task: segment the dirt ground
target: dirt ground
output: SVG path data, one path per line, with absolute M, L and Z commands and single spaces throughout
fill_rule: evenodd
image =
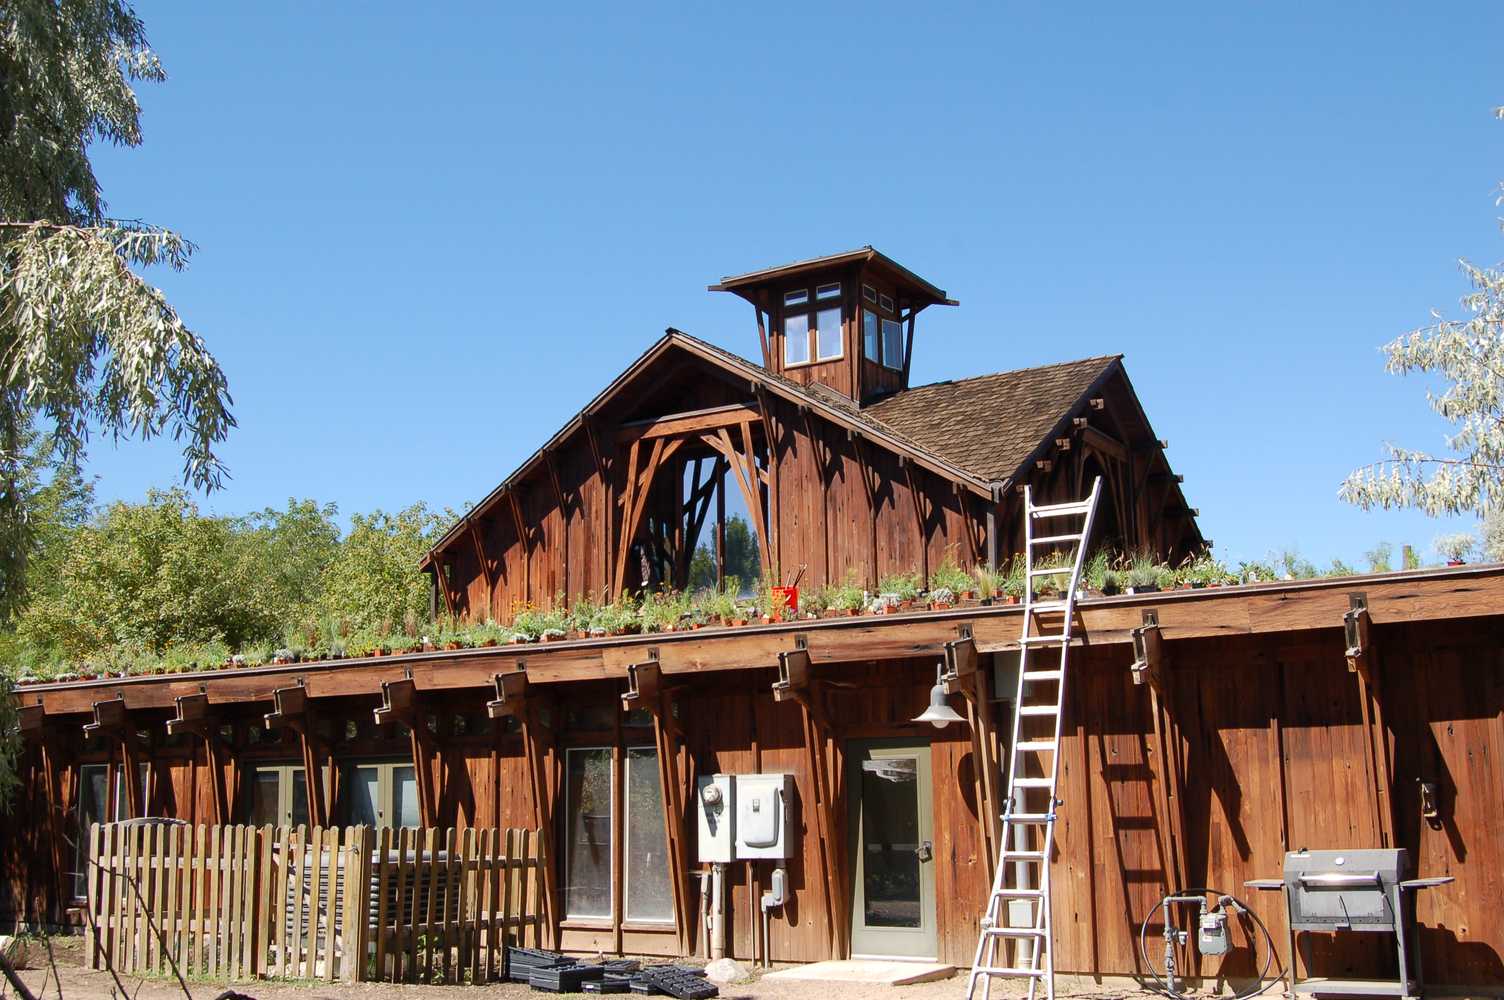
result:
M 484 986 L 426 986 L 402 984 L 365 983 L 353 985 L 278 981 L 260 981 L 231 984 L 190 979 L 187 986 L 193 1000 L 213 1000 L 228 988 L 254 1000 L 457 1000 L 537 1000 L 544 995 L 517 984 L 492 984 Z M 721 996 L 730 1000 L 852 1000 L 886 994 L 897 1000 L 959 1000 L 965 993 L 966 976 L 959 972 L 950 979 L 895 988 L 866 985 L 767 980 L 756 974 L 749 982 L 721 986 Z M 82 968 L 81 938 L 53 938 L 54 952 L 62 986 L 47 966 L 45 950 L 33 949 L 30 967 L 19 972 L 23 982 L 42 1000 L 60 997 L 70 1000 L 103 1000 L 120 997 L 120 991 L 108 972 Z M 183 992 L 176 980 L 121 978 L 131 1000 L 183 1000 Z M 1095 989 L 1056 994 L 1083 1000 L 1118 1000 L 1135 994 Z M 1024 993 L 1003 982 L 992 989 L 994 998 Z M 0 997 L 11 997 L 14 992 L 6 987 Z

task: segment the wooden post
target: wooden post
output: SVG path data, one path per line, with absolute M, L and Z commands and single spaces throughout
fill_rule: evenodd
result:
M 487 715 L 493 719 L 516 718 L 521 728 L 524 751 L 524 763 L 528 776 L 534 823 L 538 833 L 540 850 L 550 861 L 540 865 L 542 879 L 540 906 L 543 911 L 540 921 L 547 947 L 552 947 L 557 938 L 558 914 L 556 877 L 552 859 L 555 855 L 552 846 L 554 831 L 551 806 L 552 786 L 546 770 L 547 747 L 544 742 L 541 713 L 530 688 L 523 661 L 519 661 L 517 671 L 497 674 L 493 677 L 496 698 L 487 703 Z
M 944 680 L 947 694 L 960 693 L 966 701 L 973 756 L 974 785 L 987 881 L 992 881 L 1002 845 L 1001 812 L 997 796 L 1002 783 L 999 736 L 990 696 L 989 672 L 981 667 L 979 653 L 969 625 L 962 625 L 957 638 L 946 643 Z
M 372 712 L 377 726 L 397 722 L 409 729 L 410 745 L 416 781 L 421 824 L 426 828 L 437 826 L 437 805 L 432 768 L 433 740 L 427 725 L 426 714 L 422 709 L 413 679 L 409 677 L 400 680 L 382 682 L 382 704 Z
M 792 700 L 800 705 L 803 724 L 804 746 L 816 820 L 819 852 L 825 889 L 827 940 L 831 957 L 839 960 L 847 955 L 850 914 L 845 895 L 844 853 L 840 839 L 842 827 L 837 811 L 841 798 L 838 782 L 832 775 L 832 757 L 840 757 L 837 749 L 827 757 L 826 742 L 835 743 L 835 737 L 813 687 L 810 655 L 805 647 L 778 654 L 779 678 L 773 685 L 774 702 Z
M 684 737 L 673 717 L 671 691 L 661 683 L 661 670 L 655 659 L 627 666 L 628 689 L 622 696 L 623 711 L 641 708 L 652 714 L 671 879 L 679 954 L 689 956 L 691 944 L 690 932 L 693 913 L 688 873 L 690 863 L 684 825 L 687 786 L 692 786 L 693 776 L 681 775 L 678 747 Z
M 306 688 L 300 683 L 294 685 L 275 689 L 273 693 L 274 710 L 263 717 L 268 730 L 290 728 L 299 736 L 301 747 L 311 826 L 317 828 L 327 827 L 329 823 L 330 805 L 328 791 L 320 765 L 320 749 L 313 716 L 308 701 Z
M 1350 595 L 1350 609 L 1344 616 L 1345 655 L 1349 671 L 1355 674 L 1364 730 L 1365 764 L 1370 790 L 1370 799 L 1382 847 L 1393 847 L 1396 842 L 1395 820 L 1393 802 L 1393 771 L 1388 731 L 1380 689 L 1378 654 L 1372 638 L 1372 623 L 1364 595 Z
M 59 811 L 67 809 L 61 786 L 62 769 L 66 766 L 63 762 L 62 740 L 55 727 L 47 724 L 43 705 L 18 706 L 18 722 L 23 738 L 37 744 L 41 760 L 45 792 L 45 821 L 55 894 L 51 904 L 60 909 L 73 894 L 67 883 L 65 846 L 67 842 L 62 832 Z M 94 883 L 90 871 L 90 884 Z M 89 836 L 89 830 L 81 835 Z
M 1145 623 L 1130 633 L 1135 656 L 1132 670 L 1135 684 L 1148 684 L 1150 694 L 1152 719 L 1157 756 L 1155 764 L 1157 809 L 1165 825 L 1163 832 L 1172 890 L 1178 891 L 1187 887 L 1188 874 L 1185 853 L 1185 829 L 1179 760 L 1179 730 L 1172 713 L 1163 642 L 1155 612 L 1145 612 Z
M 222 825 L 229 822 L 230 812 L 222 755 L 223 748 L 218 729 L 218 717 L 210 711 L 206 693 L 179 696 L 175 699 L 176 715 L 165 724 L 168 736 L 189 735 L 200 739 L 205 743 L 206 758 L 210 772 L 210 782 L 213 795 L 214 825 Z
M 115 698 L 94 702 L 92 706 L 94 719 L 83 726 L 85 738 L 93 734 L 114 741 L 120 752 L 125 778 L 122 782 L 126 797 L 126 818 L 142 818 L 145 814 L 142 783 L 139 776 L 137 753 L 137 736 L 130 723 L 124 698 L 118 694 Z

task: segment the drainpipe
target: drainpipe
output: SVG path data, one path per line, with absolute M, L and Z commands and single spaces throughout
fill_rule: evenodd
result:
M 721 863 L 714 863 L 711 872 L 709 956 L 712 961 L 724 958 L 726 941 L 724 883 L 725 866 Z

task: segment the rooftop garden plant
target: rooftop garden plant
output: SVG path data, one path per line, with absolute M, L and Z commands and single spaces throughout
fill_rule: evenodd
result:
M 921 593 L 922 585 L 918 573 L 891 573 L 880 578 L 878 588 L 880 594 L 887 595 L 893 595 L 900 602 L 911 602 L 917 599 Z
M 1445 559 L 1448 565 L 1454 566 L 1464 564 L 1465 560 L 1474 550 L 1477 545 L 1477 539 L 1469 533 L 1455 533 L 1438 536 L 1433 542 L 1433 546 L 1437 553 Z
M 955 560 L 948 550 L 940 565 L 930 573 L 930 587 L 932 591 L 948 590 L 957 595 L 972 592 L 976 589 L 976 582 L 972 575 L 961 569 Z

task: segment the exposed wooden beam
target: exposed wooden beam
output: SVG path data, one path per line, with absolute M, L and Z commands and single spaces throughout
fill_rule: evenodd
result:
M 92 703 L 93 721 L 82 726 L 85 738 L 92 735 L 112 742 L 113 748 L 118 747 L 126 777 L 121 783 L 125 789 L 127 818 L 138 819 L 145 816 L 146 804 L 143 800 L 143 790 L 138 765 L 138 737 L 129 720 L 126 701 L 121 695 Z
M 543 900 L 548 943 L 552 946 L 558 934 L 558 908 L 553 846 L 555 841 L 551 804 L 553 791 L 547 772 L 548 745 L 524 661 L 518 661 L 515 670 L 492 675 L 492 684 L 496 697 L 486 704 L 489 717 L 497 720 L 515 718 L 521 731 L 534 827 L 538 829 L 547 860 L 543 867 Z
M 965 700 L 973 755 L 973 779 L 987 880 L 992 881 L 1002 843 L 1000 790 L 1003 786 L 1001 740 L 991 696 L 990 671 L 981 667 L 981 659 L 970 626 L 960 626 L 958 638 L 946 643 L 944 677 L 947 694 L 960 693 Z
M 476 521 L 471 521 L 468 527 L 468 533 L 472 543 L 476 560 L 486 586 L 486 618 L 493 618 L 495 611 L 495 589 L 496 579 L 494 570 L 487 557 Z
M 1156 808 L 1160 818 L 1167 872 L 1171 887 L 1186 887 L 1188 877 L 1182 777 L 1180 762 L 1180 730 L 1172 708 L 1172 694 L 1165 662 L 1166 656 L 1156 612 L 1145 611 L 1143 624 L 1132 632 L 1132 643 L 1135 654 L 1132 670 L 1135 683 L 1145 685 L 1149 688 L 1156 757 L 1154 761 Z
M 758 418 L 758 410 L 746 404 L 731 404 L 698 410 L 682 412 L 622 425 L 617 439 L 624 444 L 636 440 L 652 440 L 656 438 L 695 435 L 705 431 L 726 427 L 735 427 L 745 420 Z

